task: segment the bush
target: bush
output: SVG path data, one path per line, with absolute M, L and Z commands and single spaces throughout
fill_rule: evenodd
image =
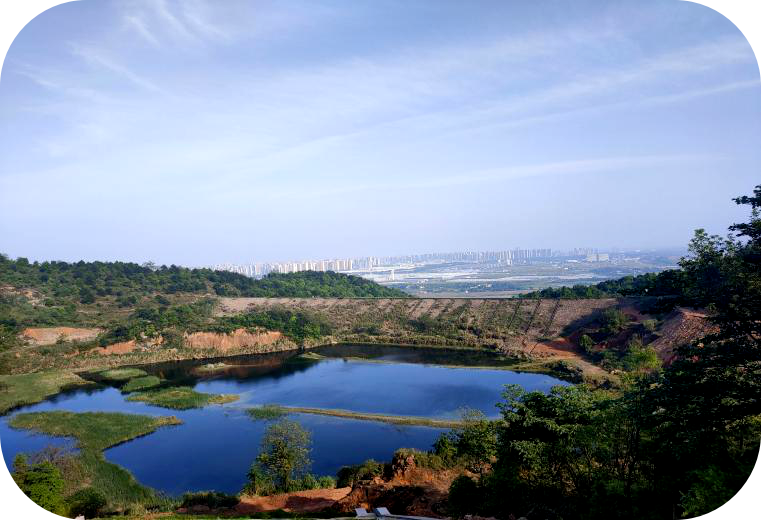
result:
M 579 343 L 580 347 L 584 350 L 585 353 L 590 354 L 593 352 L 593 348 L 596 344 L 592 338 L 589 335 L 585 334 L 581 336 Z
M 469 477 L 462 475 L 454 480 L 450 486 L 447 504 L 449 512 L 454 518 L 461 518 L 468 514 L 477 514 L 483 506 L 484 498 L 484 492 L 481 486 L 475 481 Z
M 67 499 L 70 516 L 75 517 L 81 515 L 87 518 L 97 517 L 107 504 L 106 498 L 101 493 L 90 487 L 79 490 Z
M 34 502 L 41 507 L 55 514 L 64 515 L 66 509 L 62 494 L 64 487 L 64 482 L 59 469 L 48 460 L 37 464 L 29 465 L 24 455 L 19 455 L 14 459 L 13 468 L 14 466 L 13 478 L 20 489 Z
M 182 498 L 181 507 L 187 508 L 198 505 L 203 505 L 212 509 L 233 507 L 238 504 L 239 500 L 237 496 L 213 491 L 207 492 L 185 493 Z
M 384 471 L 384 465 L 370 458 L 361 464 L 341 467 L 337 473 L 337 481 L 336 486 L 341 487 L 354 486 L 358 481 L 369 480 L 375 477 L 382 475 Z
M 608 335 L 613 335 L 618 333 L 624 329 L 628 323 L 628 319 L 624 313 L 616 309 L 607 309 L 602 312 L 600 320 L 601 326 L 601 331 Z

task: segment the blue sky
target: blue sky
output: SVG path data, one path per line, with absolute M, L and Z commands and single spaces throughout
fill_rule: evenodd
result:
M 719 233 L 746 214 L 729 200 L 761 182 L 761 92 L 757 62 L 747 41 L 731 22 L 704 6 L 678 1 L 587 2 L 425 1 L 257 1 L 83 0 L 53 8 L 37 17 L 16 38 L 3 64 L 0 97 L 0 252 L 38 259 L 117 259 L 198 265 L 224 261 L 257 261 L 519 247 L 665 247 L 685 245 L 697 226 Z

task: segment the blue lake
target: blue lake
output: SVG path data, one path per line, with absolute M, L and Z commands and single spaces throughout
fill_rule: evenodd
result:
M 217 490 L 232 493 L 240 491 L 249 467 L 258 453 L 260 440 L 268 422 L 252 420 L 244 411 L 250 405 L 274 403 L 290 406 L 343 409 L 352 411 L 449 419 L 458 417 L 464 408 L 475 408 L 492 417 L 499 415 L 496 406 L 505 384 L 519 384 L 529 390 L 548 391 L 552 386 L 566 383 L 546 375 L 505 370 L 461 367 L 464 358 L 474 362 L 473 357 L 462 353 L 446 354 L 440 349 L 412 349 L 401 347 L 334 346 L 317 349 L 326 358 L 315 361 L 298 360 L 293 353 L 223 359 L 228 367 L 213 373 L 204 373 L 197 369 L 206 362 L 185 362 L 156 365 L 142 368 L 174 383 L 190 385 L 200 392 L 240 394 L 238 402 L 185 411 L 170 410 L 127 400 L 117 388 L 108 387 L 70 392 L 16 411 L 0 420 L 0 445 L 6 463 L 10 466 L 16 453 L 37 451 L 49 444 L 70 445 L 72 441 L 10 428 L 6 421 L 15 413 L 52 410 L 85 411 L 113 411 L 154 415 L 175 415 L 183 421 L 182 425 L 160 429 L 154 433 L 106 450 L 105 458 L 130 470 L 141 483 L 173 495 L 186 491 Z M 367 459 L 388 460 L 399 447 L 429 449 L 442 430 L 430 427 L 393 425 L 384 423 L 305 414 L 291 414 L 292 418 L 312 432 L 312 473 L 333 475 L 343 465 L 360 463 Z

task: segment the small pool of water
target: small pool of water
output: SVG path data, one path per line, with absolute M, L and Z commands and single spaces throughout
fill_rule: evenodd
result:
M 240 394 L 238 402 L 185 411 L 177 411 L 125 400 L 119 389 L 109 387 L 69 392 L 14 412 L 65 410 L 77 412 L 98 411 L 178 416 L 184 424 L 166 428 L 107 450 L 105 458 L 130 470 L 140 482 L 172 495 L 187 491 L 216 490 L 232 493 L 241 491 L 248 469 L 258 453 L 266 422 L 252 420 L 244 411 L 251 405 L 274 403 L 289 406 L 344 409 L 351 411 L 448 419 L 457 418 L 464 408 L 476 408 L 493 418 L 499 414 L 496 406 L 505 384 L 519 384 L 528 390 L 548 391 L 552 386 L 566 383 L 546 375 L 505 370 L 462 367 L 463 361 L 474 357 L 458 353 L 446 357 L 440 349 L 413 349 L 402 347 L 335 346 L 316 350 L 326 358 L 312 361 L 299 360 L 293 353 L 223 359 L 228 366 L 219 372 L 205 373 L 197 369 L 210 361 L 161 364 L 142 368 L 178 384 L 187 384 L 202 392 Z M 393 425 L 385 423 L 294 413 L 292 417 L 313 433 L 312 473 L 332 475 L 343 465 L 360 463 L 367 459 L 386 460 L 400 447 L 428 450 L 442 430 L 430 427 Z M 9 428 L 7 415 L 0 423 L 0 446 L 8 467 L 18 452 L 34 452 L 48 445 L 70 445 L 71 441 Z

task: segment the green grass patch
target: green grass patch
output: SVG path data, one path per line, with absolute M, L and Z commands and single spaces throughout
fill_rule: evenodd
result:
M 99 372 L 98 375 L 102 378 L 110 381 L 117 382 L 127 381 L 131 379 L 149 375 L 144 370 L 133 368 L 116 368 L 114 369 L 109 369 Z
M 79 450 L 77 457 L 83 470 L 80 476 L 81 482 L 73 483 L 75 487 L 91 486 L 108 498 L 110 508 L 124 508 L 137 504 L 144 506 L 162 504 L 168 500 L 161 497 L 153 490 L 140 484 L 127 470 L 104 459 L 102 451 L 110 447 L 153 432 L 162 426 L 181 424 L 180 420 L 175 417 L 155 417 L 132 414 L 98 412 L 94 413 L 77 413 L 62 411 L 53 411 L 18 414 L 9 421 L 11 427 L 19 429 L 28 429 L 54 436 L 72 437 L 76 439 Z
M 0 414 L 3 414 L 14 408 L 24 405 L 37 403 L 70 387 L 83 386 L 91 384 L 72 372 L 55 371 L 15 375 L 0 375 Z
M 170 387 L 138 392 L 131 395 L 126 400 L 133 401 L 139 401 L 158 406 L 173 409 L 184 410 L 194 408 L 200 408 L 210 404 L 220 404 L 232 402 L 238 400 L 239 396 L 231 394 L 210 394 L 197 392 L 190 387 Z
M 274 420 L 288 414 L 290 412 L 279 405 L 266 404 L 264 405 L 246 409 L 246 411 L 251 418 L 257 420 Z
M 122 392 L 128 393 L 131 392 L 155 387 L 161 384 L 161 379 L 156 376 L 151 375 L 134 378 L 130 380 L 121 388 Z

